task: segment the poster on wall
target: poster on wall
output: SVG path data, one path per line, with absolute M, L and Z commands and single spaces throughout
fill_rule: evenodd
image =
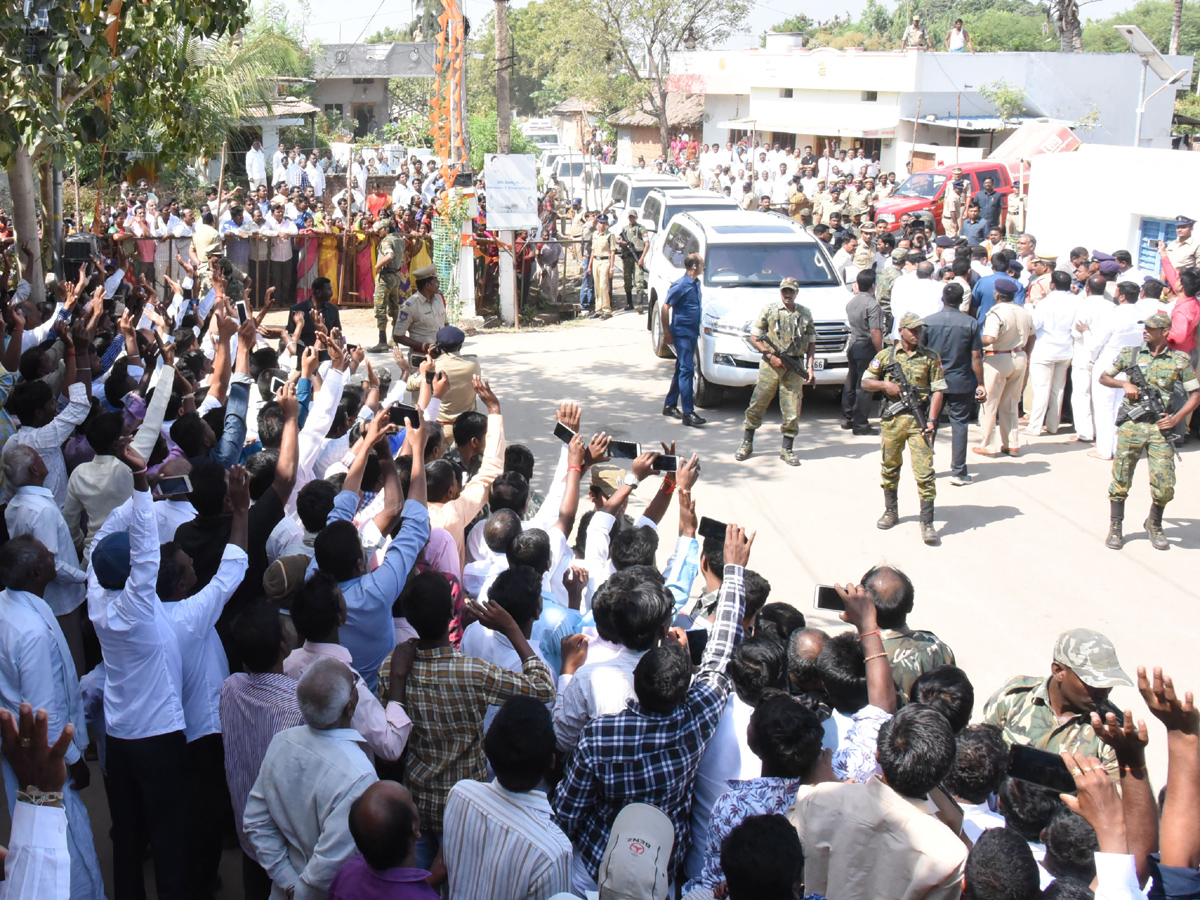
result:
M 516 230 L 536 227 L 539 223 L 536 160 L 531 154 L 486 154 L 485 158 L 484 173 L 487 203 L 487 228 L 494 230 Z

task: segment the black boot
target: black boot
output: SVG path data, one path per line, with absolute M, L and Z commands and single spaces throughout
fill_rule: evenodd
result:
M 744 436 L 741 444 L 735 454 L 736 461 L 743 461 L 749 457 L 753 451 L 754 429 L 744 429 Z
M 784 436 L 782 440 L 782 445 L 779 456 L 786 463 L 791 466 L 798 466 L 802 463 L 792 450 L 794 438 L 789 436 Z
M 628 311 L 634 310 L 634 306 L 632 297 L 632 293 L 626 292 L 626 305 L 625 309 Z
M 921 530 L 923 542 L 927 545 L 934 546 L 940 543 L 939 539 L 934 526 L 934 500 L 921 500 L 920 516 Z
M 1162 517 L 1166 508 L 1157 504 L 1153 504 L 1145 524 L 1152 546 L 1158 550 L 1168 550 L 1170 546 L 1162 530 Z
M 381 329 L 378 332 L 378 344 L 371 348 L 369 352 L 385 352 L 389 349 L 386 332 L 385 330 Z
M 1123 548 L 1123 539 L 1122 526 L 1124 514 L 1124 500 L 1110 500 L 1110 528 L 1105 543 L 1107 548 L 1118 550 Z
M 895 526 L 898 521 L 898 495 L 896 490 L 892 490 L 884 489 L 885 503 L 885 509 L 883 514 L 876 523 L 878 528 L 882 530 L 886 530 Z

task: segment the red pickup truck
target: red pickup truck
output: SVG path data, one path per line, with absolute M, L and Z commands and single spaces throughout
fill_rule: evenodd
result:
M 875 202 L 875 221 L 885 225 L 888 231 L 898 230 L 900 217 L 905 214 L 918 214 L 925 218 L 932 217 L 937 234 L 942 234 L 941 217 L 945 193 L 950 189 L 953 166 L 944 166 L 921 170 L 909 176 L 889 198 Z M 990 159 L 982 161 L 960 164 L 963 179 L 969 181 L 967 192 L 968 198 L 982 189 L 985 178 L 993 178 L 996 192 L 1008 195 L 1013 191 L 1013 170 L 1007 160 Z M 1014 167 L 1020 164 L 1013 160 Z

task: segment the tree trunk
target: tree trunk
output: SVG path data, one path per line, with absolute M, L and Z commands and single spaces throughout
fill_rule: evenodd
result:
M 1176 55 L 1179 51 L 1179 44 L 1182 18 L 1183 0 L 1174 0 L 1173 7 L 1173 13 L 1168 55 Z
M 43 300 L 45 296 L 37 224 L 37 203 L 32 162 L 27 149 L 19 142 L 14 149 L 8 171 L 12 200 L 14 225 L 19 258 L 24 266 L 27 257 L 19 251 L 22 244 L 26 243 L 35 250 L 31 268 L 23 271 L 22 276 L 31 284 L 31 298 L 35 303 Z
M 1057 0 L 1055 6 L 1060 35 L 1060 52 L 1071 53 L 1082 52 L 1082 27 L 1079 18 L 1077 0 Z
M 54 249 L 56 237 L 54 233 L 55 224 L 53 213 L 53 172 L 50 152 L 46 151 L 38 163 L 41 204 L 41 236 L 40 251 L 43 272 L 51 272 L 53 267 Z

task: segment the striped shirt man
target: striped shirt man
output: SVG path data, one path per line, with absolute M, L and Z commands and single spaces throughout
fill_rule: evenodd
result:
M 225 767 L 239 843 L 246 854 L 255 859 L 254 847 L 243 832 L 243 815 L 248 797 L 272 739 L 278 732 L 304 724 L 296 697 L 296 680 L 282 674 L 268 672 L 251 674 L 235 673 L 225 680 L 220 691 L 219 713 L 224 741 Z
M 570 891 L 571 843 L 554 822 L 546 796 L 542 791 L 511 792 L 494 780 L 490 783 L 463 780 L 451 789 L 445 809 L 443 851 L 450 882 L 450 896 L 456 900 L 492 900 L 496 898 L 525 898 L 529 900 L 544 900 L 558 893 Z

